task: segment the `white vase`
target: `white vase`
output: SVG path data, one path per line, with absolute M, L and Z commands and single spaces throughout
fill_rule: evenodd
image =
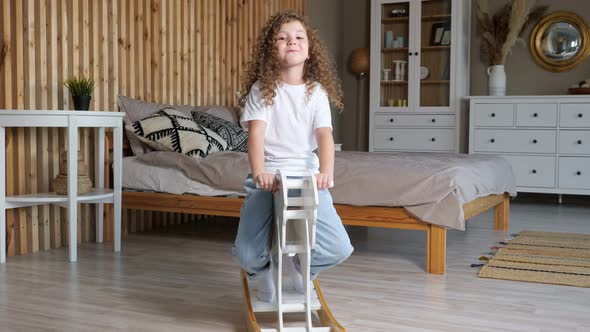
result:
M 489 77 L 488 80 L 488 90 L 490 96 L 504 96 L 506 89 L 506 76 L 504 68 L 504 65 L 494 65 L 487 68 L 487 73 Z

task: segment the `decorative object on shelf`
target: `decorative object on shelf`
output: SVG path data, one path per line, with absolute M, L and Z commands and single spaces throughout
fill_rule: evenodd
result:
M 82 77 L 73 77 L 66 80 L 64 84 L 68 89 L 73 98 L 74 106 L 74 110 L 89 110 L 89 108 L 91 97 L 94 87 L 94 82 L 92 79 L 81 76 Z
M 549 6 L 533 6 L 533 0 L 511 0 L 498 11 L 492 15 L 485 7 L 488 2 L 479 0 L 476 14 L 478 25 L 477 31 L 481 41 L 480 52 L 481 60 L 489 66 L 505 65 L 507 57 L 511 49 L 518 41 L 522 41 L 521 37 L 528 26 L 542 16 Z M 489 95 L 505 95 L 506 77 L 503 66 L 502 68 L 488 68 L 489 80 Z
M 360 150 L 363 143 L 363 137 L 367 135 L 362 132 L 366 126 L 365 121 L 366 116 L 365 111 L 363 108 L 363 79 L 369 71 L 370 65 L 370 57 L 369 48 L 357 48 L 352 51 L 350 64 L 350 68 L 353 73 L 356 74 L 359 81 L 358 88 L 359 92 L 358 101 L 358 108 L 357 112 L 358 116 L 357 123 L 357 149 Z
M 429 68 L 425 66 L 421 66 L 420 69 L 420 79 L 422 80 L 427 79 L 430 73 Z
M 450 45 L 451 40 L 450 39 L 451 33 L 450 29 L 445 29 L 443 33 L 440 44 L 443 45 Z
M 68 184 L 67 151 L 64 151 L 60 156 L 59 169 L 59 173 L 54 179 L 52 183 L 53 190 L 58 194 L 67 195 L 68 193 Z M 90 192 L 92 186 L 92 182 L 88 175 L 88 165 L 84 162 L 82 154 L 79 150 L 78 152 L 77 163 L 77 191 L 78 195 L 84 194 Z
M 394 46 L 394 36 L 393 31 L 389 31 L 391 30 L 385 32 L 385 47 L 388 48 L 393 48 Z
M 573 13 L 567 12 L 557 12 L 546 16 L 536 25 L 531 34 L 530 41 L 530 51 L 533 58 L 540 67 L 553 72 L 558 72 L 570 70 L 585 60 L 590 54 L 590 28 L 583 18 Z
M 393 60 L 394 66 L 394 81 L 403 81 L 405 78 L 406 69 L 407 61 L 401 60 Z
M 385 81 L 389 81 L 390 79 L 390 75 L 391 69 L 383 69 L 382 72 L 383 70 L 383 75 L 382 79 Z
M 590 78 L 587 79 L 571 86 L 568 90 L 569 94 L 590 94 Z
M 488 83 L 488 90 L 490 96 L 504 96 L 506 87 L 506 77 L 504 67 L 504 65 L 495 65 L 487 68 L 487 75 L 489 76 Z
M 438 22 L 433 24 L 432 25 L 431 32 L 430 45 L 432 46 L 436 46 L 441 45 L 442 38 L 448 24 L 449 23 Z
M 392 10 L 391 11 L 391 16 L 394 17 L 407 17 L 407 13 L 406 9 L 394 9 Z
M 404 37 L 402 36 L 398 36 L 395 38 L 394 47 L 399 48 L 403 48 L 404 46 Z

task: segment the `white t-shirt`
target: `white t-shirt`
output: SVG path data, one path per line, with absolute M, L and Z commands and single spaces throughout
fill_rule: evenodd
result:
M 332 128 L 331 119 L 331 113 L 327 93 L 319 84 L 315 87 L 309 99 L 306 101 L 306 85 L 291 85 L 280 83 L 276 90 L 273 106 L 268 106 L 265 102 L 259 88 L 259 82 L 255 82 L 252 87 L 247 97 L 244 112 L 241 119 L 241 123 L 244 128 L 248 128 L 248 121 L 255 120 L 261 120 L 266 122 L 264 153 L 265 157 L 265 172 L 275 173 L 277 169 L 302 170 L 311 169 L 319 171 L 319 159 L 313 151 L 318 147 L 315 136 L 315 129 L 323 127 Z

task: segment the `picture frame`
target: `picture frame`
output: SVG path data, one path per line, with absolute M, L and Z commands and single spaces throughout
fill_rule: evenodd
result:
M 445 24 L 441 22 L 436 23 L 432 24 L 430 38 L 430 45 L 433 46 L 441 45 L 443 34 L 446 28 L 445 29 Z
M 450 45 L 451 39 L 451 33 L 450 29 L 446 29 L 445 31 L 444 29 L 441 40 L 440 45 Z

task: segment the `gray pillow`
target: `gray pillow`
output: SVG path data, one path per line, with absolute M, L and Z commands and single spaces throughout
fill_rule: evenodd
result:
M 128 97 L 119 95 L 117 100 L 120 110 L 126 114 L 123 120 L 126 126 L 133 122 L 138 121 L 156 113 L 164 108 L 171 107 L 189 117 L 192 111 L 199 111 L 209 113 L 233 123 L 238 124 L 237 112 L 237 108 L 222 106 L 203 106 L 181 105 L 174 105 L 154 103 L 135 99 Z M 139 155 L 154 150 L 148 145 L 144 144 L 134 135 L 126 127 L 127 135 L 130 145 L 134 155 Z
M 193 118 L 196 123 L 205 127 L 213 131 L 227 141 L 228 145 L 228 151 L 247 152 L 248 132 L 242 129 L 240 126 L 208 113 L 194 111 L 196 112 L 191 112 Z

